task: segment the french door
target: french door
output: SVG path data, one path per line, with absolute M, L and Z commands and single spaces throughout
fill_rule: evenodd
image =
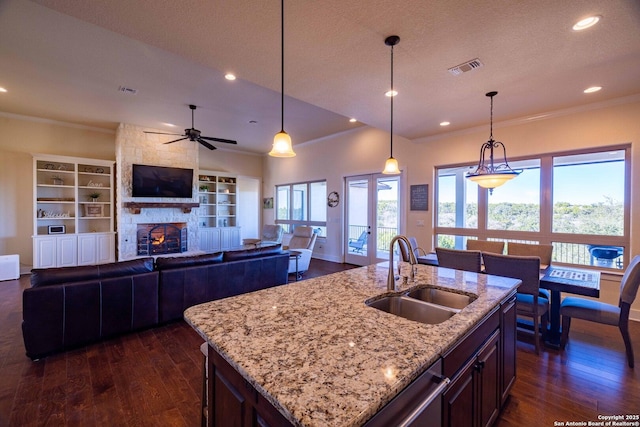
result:
M 400 194 L 401 181 L 399 175 L 370 174 L 349 177 L 345 178 L 346 198 L 345 202 L 346 210 L 344 252 L 345 250 L 345 262 L 357 265 L 367 265 L 388 260 L 389 252 L 389 245 L 392 237 L 400 233 L 400 210 L 401 205 Z

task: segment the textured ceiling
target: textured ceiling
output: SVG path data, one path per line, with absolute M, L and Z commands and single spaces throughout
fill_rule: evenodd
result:
M 412 140 L 487 124 L 489 112 L 488 91 L 498 90 L 494 111 L 495 121 L 531 117 L 640 93 L 640 2 L 624 0 L 431 0 L 302 0 L 285 2 L 285 128 L 297 144 L 358 126 L 347 122 L 349 116 L 381 129 L 389 129 L 389 98 L 384 96 L 390 80 L 390 52 L 383 39 L 394 33 L 402 39 L 394 50 L 394 84 L 400 95 L 394 100 L 394 132 Z M 0 111 L 111 129 L 123 122 L 169 131 L 162 122 L 176 123 L 179 129 L 190 126 L 189 104 L 198 104 L 194 125 L 205 135 L 239 140 L 238 149 L 262 153 L 269 150 L 273 134 L 280 129 L 280 2 L 273 0 L 195 0 L 178 2 L 171 0 L 39 0 L 34 2 L 9 0 L 0 3 L 0 84 L 10 91 L 0 96 Z M 598 26 L 580 33 L 570 30 L 575 21 L 592 13 L 604 16 Z M 477 57 L 485 66 L 453 77 L 446 69 Z M 116 90 L 121 85 L 138 89 L 138 95 L 126 95 Z M 585 95 L 582 90 L 593 85 L 604 86 L 599 93 Z M 239 77 L 232 83 L 222 77 L 229 70 Z M 438 125 L 444 119 L 453 123 L 446 129 Z

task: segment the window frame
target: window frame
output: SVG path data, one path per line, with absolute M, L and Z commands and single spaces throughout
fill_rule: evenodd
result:
M 439 191 L 438 184 L 439 170 L 466 166 L 473 167 L 473 163 L 463 163 L 435 166 L 435 173 L 433 237 L 435 247 L 439 235 L 450 235 L 456 238 L 473 237 L 483 240 L 497 240 L 527 242 L 546 244 L 558 243 L 563 244 L 599 245 L 608 246 L 619 246 L 624 248 L 622 269 L 626 268 L 629 261 L 631 202 L 631 143 L 608 146 L 603 146 L 547 153 L 509 159 L 513 161 L 540 160 L 540 232 L 487 229 L 488 203 L 488 190 L 478 186 L 478 228 L 438 227 L 438 211 Z M 608 152 L 610 151 L 624 151 L 624 181 L 623 234 L 619 236 L 609 235 L 585 234 L 552 232 L 553 210 L 553 158 L 565 156 Z M 565 264 L 582 268 L 588 268 L 592 266 L 581 264 Z M 620 269 L 606 268 L 607 270 L 620 271 Z M 595 268 L 603 269 L 602 265 Z
M 307 181 L 283 184 L 279 184 L 275 186 L 275 210 L 274 220 L 276 224 L 282 225 L 286 232 L 291 232 L 298 226 L 309 226 L 315 228 L 322 227 L 325 231 L 318 234 L 319 237 L 325 237 L 326 229 L 327 223 L 325 214 L 325 221 L 310 220 L 312 208 L 311 205 L 311 184 L 325 183 L 325 196 L 323 200 L 325 211 L 326 213 L 327 180 L 319 180 Z M 304 216 L 306 220 L 293 220 L 293 216 L 295 192 L 294 188 L 302 185 L 306 185 L 305 196 L 303 203 L 305 212 Z M 279 193 L 279 188 L 288 188 L 288 219 L 278 219 L 278 212 L 280 204 Z

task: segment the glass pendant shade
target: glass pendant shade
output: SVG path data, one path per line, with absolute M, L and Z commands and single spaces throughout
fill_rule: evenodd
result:
M 386 160 L 384 169 L 381 174 L 399 174 L 400 172 L 397 160 L 395 158 L 391 157 Z
M 274 136 L 274 139 L 272 149 L 269 153 L 269 156 L 276 157 L 293 157 L 297 155 L 292 148 L 292 144 L 290 136 L 283 130 L 282 130 Z
M 502 185 L 508 181 L 516 177 L 519 174 L 515 172 L 507 172 L 503 173 L 485 174 L 473 175 L 469 175 L 467 178 L 474 182 L 481 187 L 491 189 L 498 187 Z

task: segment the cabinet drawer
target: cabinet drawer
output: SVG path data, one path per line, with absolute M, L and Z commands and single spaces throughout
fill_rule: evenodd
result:
M 498 306 L 490 313 L 489 313 L 483 322 L 479 324 L 464 337 L 460 343 L 446 353 L 443 358 L 443 375 L 452 379 L 468 359 L 475 355 L 478 349 L 492 333 L 495 329 L 499 328 L 500 320 L 500 311 Z

